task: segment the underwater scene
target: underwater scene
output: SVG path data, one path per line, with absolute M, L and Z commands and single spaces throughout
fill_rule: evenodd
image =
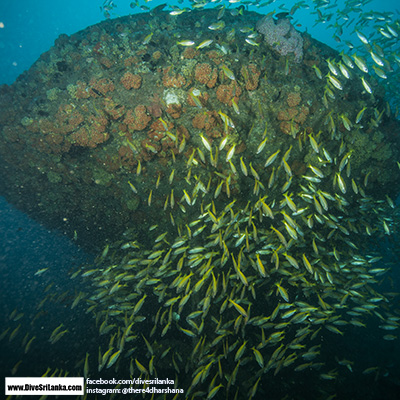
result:
M 369 0 L 255 1 L 251 0 L 145 1 L 110 0 L 57 2 L 41 1 L 4 2 L 0 7 L 0 270 L 1 276 L 0 377 L 85 377 L 85 394 L 77 396 L 23 396 L 2 394 L 2 398 L 145 399 L 395 400 L 400 398 L 400 216 L 399 205 L 400 183 L 400 8 L 396 2 Z

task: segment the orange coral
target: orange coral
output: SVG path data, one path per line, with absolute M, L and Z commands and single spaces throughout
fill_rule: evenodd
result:
M 30 146 L 35 149 L 41 153 L 52 154 L 50 153 L 57 154 L 63 153 L 69 151 L 71 144 L 69 141 L 64 140 L 64 135 L 60 134 L 51 133 L 47 135 L 37 135 L 33 137 Z
M 196 57 L 199 53 L 195 48 L 191 47 L 186 47 L 182 54 L 183 57 L 187 59 L 192 59 Z
M 144 105 L 138 105 L 135 109 L 134 111 L 130 110 L 128 110 L 125 116 L 125 118 L 123 122 L 127 125 L 128 125 L 129 130 L 137 130 L 139 131 L 145 129 L 148 124 L 151 120 L 151 116 L 147 115 L 146 108 Z
M 80 124 L 84 122 L 84 117 L 79 111 L 68 104 L 65 104 L 60 106 L 55 116 L 55 123 L 46 124 L 40 121 L 39 124 L 43 133 L 47 133 L 54 132 L 61 133 L 65 134 L 71 132 L 77 128 Z M 46 132 L 45 124 L 47 125 L 50 130 Z
M 309 108 L 303 105 L 299 108 L 299 112 L 297 116 L 295 117 L 295 121 L 299 123 L 299 124 L 303 124 L 305 121 L 309 113 Z
M 166 109 L 165 111 L 173 118 L 176 119 L 180 117 L 181 116 L 182 106 L 179 104 L 169 104 Z
M 123 86 L 128 90 L 132 89 L 139 89 L 141 85 L 142 81 L 141 75 L 133 74 L 130 72 L 126 72 L 122 77 L 120 81 Z
M 220 128 L 219 130 L 219 122 L 218 113 L 215 111 L 206 111 L 208 112 L 199 113 L 193 118 L 192 123 L 193 127 L 199 129 L 203 130 L 204 129 L 209 137 L 219 137 L 223 134 Z
M 293 93 L 288 94 L 286 102 L 290 106 L 286 109 L 280 110 L 277 115 L 277 120 L 282 121 L 280 124 L 280 129 L 283 133 L 288 134 L 297 134 L 300 128 L 300 125 L 304 124 L 309 113 L 309 108 L 303 105 L 297 108 L 301 101 L 301 97 L 299 93 Z
M 281 110 L 279 111 L 277 115 L 277 119 L 281 121 L 289 121 L 293 119 L 297 116 L 298 112 L 299 111 L 295 108 L 287 108 L 289 109 Z
M 259 78 L 261 73 L 254 64 L 250 64 L 246 67 L 247 66 L 243 66 L 241 69 L 241 75 L 244 76 L 246 89 L 250 91 L 252 90 L 256 90 L 258 86 L 259 82 Z
M 217 80 L 218 76 L 218 73 L 216 68 L 214 68 L 211 74 L 210 78 L 207 83 L 207 87 L 212 88 L 216 85 Z
M 165 157 L 166 151 L 171 148 L 172 149 L 176 149 L 175 143 L 165 133 L 165 128 L 160 120 L 156 120 L 158 121 L 153 122 L 147 134 L 148 138 L 148 141 L 142 142 L 142 146 L 145 146 L 147 151 L 149 151 L 155 155 L 161 157 Z M 168 126 L 168 130 L 173 130 L 173 124 L 169 122 Z M 153 147 L 146 146 L 146 143 L 151 145 Z M 156 152 L 153 151 L 156 150 Z
M 240 154 L 244 152 L 247 148 L 246 144 L 243 142 L 242 142 L 236 147 L 235 154 Z
M 212 69 L 209 63 L 201 63 L 196 65 L 195 70 L 195 79 L 200 82 L 200 83 L 205 84 L 208 82 Z
M 162 102 L 158 94 L 156 93 L 154 93 L 153 97 L 150 98 L 150 103 L 147 107 L 147 111 L 154 117 L 157 118 L 161 117 L 162 113 Z
M 140 154 L 143 158 L 145 161 L 149 161 L 152 158 L 161 150 L 161 145 L 158 143 L 156 143 L 149 137 L 141 141 L 142 149 L 140 153 Z
M 39 126 L 39 125 L 38 121 L 34 120 L 30 125 L 26 127 L 27 130 L 34 133 L 38 133 L 40 131 Z
M 184 136 L 187 141 L 190 137 L 190 135 L 188 129 L 182 125 L 178 125 L 180 126 L 177 126 L 177 131 L 176 129 L 178 139 L 181 140 L 182 140 Z
M 93 130 L 95 129 L 89 130 L 85 127 L 81 127 L 78 131 L 73 133 L 71 136 L 72 143 L 78 146 L 95 148 L 99 144 L 109 139 L 109 134 L 104 132 Z
M 152 123 L 150 127 L 150 131 L 152 131 L 157 132 L 161 134 L 161 137 L 164 137 L 166 130 L 163 123 L 162 124 L 161 120 L 158 119 Z M 173 123 L 168 121 L 167 126 L 168 131 L 170 131 L 173 129 L 174 125 Z
M 206 115 L 201 113 L 197 114 L 196 115 L 193 119 L 192 122 L 193 127 L 197 129 L 204 129 L 205 125 L 205 123 Z
M 39 128 L 41 133 L 46 134 L 56 131 L 54 130 L 56 129 L 54 123 L 46 119 L 40 119 L 39 122 Z
M 223 58 L 219 52 L 215 50 L 211 50 L 206 53 L 210 60 L 211 59 L 217 65 L 221 64 L 223 60 Z
M 162 79 L 164 87 L 172 87 L 179 88 L 185 85 L 186 83 L 186 79 L 180 74 L 175 73 L 173 72 L 171 67 L 168 67 L 163 69 L 163 79 Z
M 114 91 L 115 87 L 112 81 L 106 78 L 103 78 L 97 81 L 95 80 L 97 79 L 92 78 L 89 83 L 91 87 L 89 91 L 91 96 L 94 97 L 98 97 L 106 94 L 110 91 Z
M 287 103 L 289 106 L 290 107 L 296 107 L 301 101 L 301 97 L 300 93 L 296 92 L 292 92 L 288 94 L 287 99 Z
M 125 167 L 129 168 L 130 169 L 137 164 L 137 163 L 132 150 L 129 146 L 121 146 L 118 150 L 118 154 L 120 163 Z
M 280 124 L 280 130 L 284 133 L 288 135 L 290 135 L 292 134 L 292 130 L 297 134 L 299 127 L 297 123 L 290 122 L 286 121 L 282 121 Z
M 138 64 L 139 60 L 139 58 L 135 56 L 131 56 L 127 58 L 124 61 L 124 66 L 127 67 L 131 66 L 133 64 Z
M 294 175 L 300 176 L 305 174 L 307 169 L 307 165 L 302 162 L 296 159 L 297 160 L 294 160 L 290 166 L 292 171 Z
M 164 139 L 164 133 L 158 131 L 152 130 L 151 129 L 148 133 L 148 137 L 150 138 L 152 143 L 156 142 L 160 142 L 163 137 Z
M 201 63 L 196 65 L 195 72 L 195 79 L 201 83 L 206 85 L 210 88 L 214 87 L 216 83 L 218 75 L 216 69 L 211 67 L 210 64 L 206 63 Z
M 242 91 L 240 87 L 236 82 L 237 81 L 232 81 L 229 85 L 225 84 L 220 85 L 217 89 L 216 93 L 218 100 L 225 104 L 232 104 L 232 98 L 234 98 L 236 103 L 238 103 L 239 97 L 240 96 Z

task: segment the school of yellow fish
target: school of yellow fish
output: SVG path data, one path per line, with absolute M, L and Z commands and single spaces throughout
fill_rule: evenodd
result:
M 378 200 L 367 194 L 369 172 L 363 176 L 351 176 L 352 151 L 337 128 L 340 122 L 348 132 L 362 120 L 367 107 L 362 107 L 352 123 L 344 113 L 335 121 L 330 111 L 324 121 L 331 140 L 320 134 L 299 136 L 298 141 L 271 150 L 267 126 L 253 157 L 235 156 L 236 141 L 227 137 L 211 144 L 205 136 L 200 135 L 199 144 L 182 167 L 177 161 L 169 174 L 170 193 L 165 197 L 164 211 L 170 215 L 171 227 L 150 226 L 146 245 L 138 242 L 134 233 L 131 241 L 118 242 L 106 247 L 96 266 L 81 273 L 89 279 L 94 291 L 87 301 L 98 322 L 100 335 L 110 334 L 109 348 L 99 348 L 98 371 L 119 363 L 129 364 L 131 374 L 138 372 L 147 377 L 161 376 L 173 367 L 178 387 L 185 387 L 187 398 L 212 398 L 219 393 L 224 398 L 254 398 L 264 374 L 278 374 L 284 367 L 300 371 L 311 368 L 323 379 L 336 379 L 337 372 L 325 372 L 318 358 L 320 347 L 318 337 L 326 330 L 343 336 L 349 324 L 363 330 L 367 316 L 376 315 L 387 340 L 397 339 L 391 333 L 399 328 L 400 317 L 390 312 L 388 297 L 376 291 L 374 284 L 380 282 L 388 268 L 382 265 L 380 254 L 371 250 L 371 238 L 392 234 L 391 210 L 395 207 L 390 197 Z M 334 90 L 342 90 L 346 80 L 357 78 L 366 92 L 373 95 L 368 75 L 353 74 L 354 67 L 365 74 L 369 72 L 365 58 L 354 53 L 351 57 L 342 52 L 340 61 L 327 59 L 328 71 L 322 103 L 328 110 L 335 97 Z M 372 42 L 357 29 L 357 35 L 374 62 L 373 69 L 378 77 L 386 79 L 386 72 L 393 72 L 389 60 L 399 64 L 399 55 L 385 56 L 377 40 Z M 396 40 L 400 27 L 388 14 L 365 13 L 360 16 L 365 21 L 375 21 L 382 40 Z M 301 176 L 294 176 L 289 165 L 294 145 L 300 154 L 308 154 L 308 170 Z M 332 16 L 322 12 L 331 8 L 329 1 L 314 2 L 320 22 L 328 22 Z M 364 3 L 348 2 L 348 11 L 342 13 L 343 23 L 334 25 L 341 32 L 348 22 L 347 15 L 360 9 Z M 177 44 L 201 48 L 211 45 L 212 40 L 197 41 L 189 40 Z M 376 109 L 368 125 L 378 127 L 384 111 Z M 220 112 L 226 131 L 234 126 L 232 118 Z M 218 168 L 218 157 L 229 165 L 229 173 L 221 173 Z M 249 29 L 248 45 L 257 45 L 255 32 Z M 210 30 L 224 30 L 223 20 L 209 25 Z M 176 202 L 185 218 L 174 216 L 172 210 Z M 233 72 L 225 66 L 221 69 L 229 79 L 236 80 Z M 174 8 L 170 15 L 177 15 L 190 10 Z M 293 8 L 308 8 L 307 2 L 299 1 Z M 352 361 L 342 360 L 341 364 L 352 370 Z M 319 68 L 313 65 L 317 78 L 324 79 Z M 206 1 L 191 4 L 196 8 L 206 6 Z M 218 19 L 229 10 L 222 5 Z M 152 204 L 153 189 L 148 195 L 148 206 Z M 202 107 L 196 96 L 192 96 L 195 103 Z M 375 367 L 365 370 L 366 375 L 374 371 Z M 263 165 L 264 169 L 255 169 L 254 164 Z M 181 176 L 180 183 L 175 183 L 178 172 Z M 133 191 L 141 190 L 129 182 Z
M 373 238 L 391 234 L 393 201 L 388 197 L 380 201 L 367 194 L 369 173 L 361 177 L 351 175 L 351 160 L 354 155 L 342 139 L 329 144 L 329 152 L 321 135 L 300 136 L 298 140 L 287 142 L 285 148 L 270 150 L 268 133 L 266 128 L 250 163 L 235 154 L 235 144 L 226 147 L 226 138 L 212 144 L 201 134 L 198 146 L 182 166 L 178 161 L 164 182 L 157 179 L 157 185 L 171 187 L 164 203 L 164 211 L 170 215 L 171 226 L 167 227 L 151 226 L 145 244 L 138 242 L 132 231 L 132 239 L 107 246 L 99 257 L 95 267 L 74 273 L 74 278 L 80 274 L 91 282 L 93 291 L 87 300 L 99 326 L 99 334 L 111 336 L 108 348 L 99 348 L 97 371 L 119 363 L 129 365 L 130 373 L 161 377 L 173 367 L 178 387 L 185 387 L 188 398 L 212 398 L 219 392 L 238 398 L 255 397 L 262 376 L 270 371 L 274 375 L 284 368 L 323 370 L 323 364 L 318 361 L 320 346 L 317 338 L 326 330 L 343 336 L 348 325 L 365 328 L 365 319 L 372 314 L 379 318 L 381 329 L 390 332 L 398 329 L 400 318 L 381 306 L 390 300 L 374 288 L 388 269 L 380 264 L 381 255 L 370 250 Z M 305 175 L 294 176 L 288 162 L 295 151 L 307 156 L 310 161 Z M 228 165 L 229 173 L 218 172 L 218 156 Z M 336 379 L 336 373 L 319 372 L 322 379 Z M 183 224 L 176 222 L 188 214 L 197 216 Z M 336 138 L 342 135 L 332 125 L 329 132 Z M 152 206 L 153 188 L 148 192 L 148 206 Z M 181 213 L 174 217 L 173 210 L 177 201 Z M 175 185 L 178 168 L 183 178 Z M 344 125 L 352 123 L 341 116 Z M 385 338 L 390 341 L 396 337 L 389 334 Z M 351 362 L 344 360 L 346 364 L 351 371 Z M 254 164 L 263 166 L 256 171 Z M 230 187 L 234 178 L 237 186 Z M 231 117 L 224 115 L 225 122 Z
M 391 220 L 388 211 L 393 204 L 390 199 L 378 203 L 364 193 L 366 181 L 357 183 L 351 176 L 346 176 L 344 169 L 350 162 L 350 154 L 343 151 L 333 155 L 336 163 L 322 156 L 295 185 L 287 162 L 291 151 L 291 147 L 282 155 L 265 153 L 265 164 L 276 164 L 266 186 L 258 179 L 261 174 L 240 160 L 241 172 L 254 182 L 254 189 L 245 206 L 239 206 L 238 200 L 228 198 L 229 189 L 222 193 L 221 187 L 229 188 L 229 177 L 219 177 L 220 182 L 213 190 L 205 183 L 193 180 L 192 191 L 181 190 L 186 207 L 196 207 L 199 216 L 183 226 L 172 226 L 164 231 L 155 226 L 150 227 L 151 246 L 142 246 L 135 240 L 117 243 L 106 247 L 94 268 L 75 272 L 90 280 L 93 291 L 87 300 L 98 321 L 99 335 L 110 335 L 109 348 L 99 348 L 98 369 L 108 368 L 118 362 L 130 364 L 130 374 L 138 370 L 142 376 L 161 376 L 173 366 L 179 387 L 184 386 L 194 398 L 211 398 L 218 390 L 229 392 L 234 398 L 253 397 L 262 376 L 270 371 L 275 375 L 282 369 L 290 367 L 298 371 L 308 368 L 320 369 L 318 335 L 326 330 L 344 336 L 347 324 L 365 329 L 364 319 L 374 313 L 380 320 L 380 327 L 389 332 L 398 329 L 400 317 L 380 308 L 389 299 L 373 289 L 387 269 L 379 264 L 381 257 L 368 251 L 369 236 L 390 235 Z M 303 146 L 303 151 L 325 154 L 324 146 L 310 138 Z M 320 182 L 326 181 L 331 190 L 321 189 Z M 322 379 L 336 379 L 332 375 L 321 373 Z

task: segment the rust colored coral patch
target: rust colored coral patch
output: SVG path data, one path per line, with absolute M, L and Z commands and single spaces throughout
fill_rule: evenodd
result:
M 296 107 L 301 101 L 301 96 L 299 92 L 290 92 L 287 97 L 287 103 L 289 107 Z
M 182 55 L 185 59 L 194 59 L 199 53 L 199 51 L 192 47 L 186 47 L 183 52 Z
M 232 99 L 235 99 L 236 104 L 237 103 L 242 92 L 242 90 L 238 84 L 237 85 L 236 81 L 233 81 L 229 84 L 222 84 L 218 86 L 216 93 L 216 95 L 219 101 L 223 103 L 228 105 L 232 104 Z
M 296 92 L 291 92 L 287 94 L 286 102 L 289 107 L 279 110 L 277 114 L 277 118 L 280 122 L 280 130 L 284 133 L 293 135 L 297 134 L 300 128 L 305 122 L 309 113 L 309 108 L 304 105 L 299 105 L 301 102 L 301 97 L 300 93 Z
M 259 84 L 259 78 L 261 74 L 261 73 L 257 67 L 257 66 L 253 64 L 249 64 L 248 66 L 243 66 L 241 69 L 241 74 L 243 77 L 245 81 L 245 86 L 248 91 L 253 91 L 257 89 Z
M 216 68 L 212 68 L 210 64 L 208 63 L 201 63 L 196 65 L 195 72 L 195 79 L 199 82 L 205 85 L 210 88 L 214 87 L 216 83 L 218 75 L 217 70 Z
M 220 128 L 218 112 L 214 111 L 207 111 L 205 112 L 196 114 L 192 121 L 193 127 L 197 129 L 204 130 L 209 137 L 218 137 L 222 136 L 222 131 Z
M 178 104 L 169 104 L 166 109 L 165 111 L 173 118 L 176 119 L 180 118 L 182 111 L 182 105 Z
M 94 78 L 92 78 L 89 83 L 90 87 L 89 92 L 92 97 L 101 97 L 105 95 L 109 92 L 115 91 L 115 87 L 113 83 L 110 79 L 106 78 L 104 78 L 97 80 Z
M 140 131 L 145 129 L 151 120 L 151 117 L 147 113 L 146 107 L 143 105 L 139 105 L 135 107 L 134 111 L 128 110 L 126 114 L 123 122 L 127 125 L 129 130 L 136 131 Z
M 128 90 L 133 89 L 138 89 L 140 88 L 142 83 L 142 79 L 140 75 L 136 74 L 132 74 L 131 72 L 126 72 L 122 77 L 120 81 L 123 86 Z
M 185 85 L 186 83 L 186 79 L 180 74 L 173 71 L 172 67 L 168 67 L 163 69 L 163 76 L 162 81 L 164 86 L 168 88 L 179 88 Z
M 72 142 L 77 146 L 94 148 L 98 145 L 108 140 L 109 136 L 108 132 L 102 132 L 102 129 L 97 130 L 95 129 L 90 129 L 85 127 L 81 127 L 78 131 L 74 132 L 71 136 Z

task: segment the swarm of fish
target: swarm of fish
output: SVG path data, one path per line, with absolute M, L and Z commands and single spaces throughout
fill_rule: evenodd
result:
M 311 135 L 299 147 L 299 151 L 313 155 L 315 162 L 309 164 L 304 176 L 294 176 L 288 161 L 293 155 L 293 146 L 272 151 L 266 150 L 264 138 L 258 146 L 253 162 L 247 165 L 243 157 L 236 157 L 231 146 L 226 149 L 225 164 L 240 164 L 224 177 L 211 163 L 219 147 L 202 137 L 203 146 L 209 155 L 208 172 L 212 171 L 217 182 L 203 182 L 199 171 L 205 167 L 187 165 L 187 169 L 196 169 L 195 180 L 187 179 L 185 190 L 180 183 L 175 185 L 171 193 L 182 194 L 176 201 L 198 214 L 190 222 L 180 225 L 171 217 L 171 227 L 152 226 L 149 230 L 152 245 L 139 244 L 135 239 L 106 246 L 93 268 L 75 272 L 90 280 L 92 291 L 86 300 L 98 323 L 99 334 L 110 336 L 108 348 L 99 348 L 97 370 L 125 364 L 133 375 L 139 373 L 144 377 L 166 376 L 172 365 L 179 387 L 183 387 L 188 396 L 211 398 L 219 392 L 235 398 L 251 398 L 255 396 L 263 376 L 268 373 L 275 375 L 285 368 L 301 371 L 308 368 L 323 369 L 323 363 L 317 360 L 320 352 L 319 336 L 328 332 L 344 336 L 347 325 L 365 329 L 367 316 L 374 315 L 380 320 L 380 327 L 388 332 L 399 328 L 399 318 L 383 307 L 389 301 L 386 295 L 377 292 L 375 286 L 389 268 L 381 265 L 381 256 L 372 250 L 374 237 L 392 234 L 390 211 L 394 206 L 390 198 L 379 202 L 365 193 L 368 177 L 351 177 L 350 170 L 352 152 L 338 143 L 334 154 L 328 153 L 326 146 Z M 239 173 L 254 189 L 234 198 L 230 186 Z M 321 372 L 321 379 L 335 379 L 335 374 Z M 165 208 L 169 208 L 171 199 L 168 195 Z M 168 185 L 174 182 L 172 170 Z
M 233 116 L 218 111 L 224 127 L 224 137 L 212 142 L 203 134 L 193 139 L 196 144 L 184 165 L 178 163 L 167 173 L 168 183 L 162 184 L 159 175 L 154 189 L 169 187 L 163 203 L 172 225 L 151 226 L 148 235 L 152 244 L 139 243 L 133 233 L 132 240 L 107 245 L 94 267 L 80 273 L 90 281 L 92 290 L 86 300 L 98 323 L 100 336 L 110 336 L 108 348 L 99 347 L 97 369 L 124 366 L 134 375 L 140 373 L 142 377 L 169 376 L 172 366 L 178 387 L 184 387 L 187 397 L 211 399 L 218 395 L 235 398 L 253 398 L 263 384 L 261 379 L 267 374 L 277 375 L 282 369 L 321 371 L 320 379 L 337 379 L 336 371 L 324 371 L 324 364 L 319 360 L 321 335 L 332 334 L 345 335 L 347 327 L 365 328 L 367 318 L 375 315 L 382 330 L 390 332 L 399 329 L 399 318 L 388 309 L 389 296 L 376 291 L 376 286 L 388 271 L 374 245 L 374 238 L 392 234 L 394 204 L 391 198 L 377 199 L 366 193 L 370 171 L 361 176 L 352 175 L 351 162 L 354 154 L 339 125 L 349 132 L 366 122 L 366 111 L 369 116 L 368 127 L 379 128 L 384 112 L 364 106 L 350 119 L 348 113 L 334 114 L 332 105 L 347 85 L 355 85 L 360 92 L 374 96 L 366 54 L 360 48 L 350 56 L 342 52 L 338 58 L 326 60 L 327 76 L 316 64 L 312 67 L 318 79 L 326 79 L 322 103 L 328 111 L 324 122 L 331 140 L 322 132 L 307 134 L 292 130 L 293 139 L 298 139 L 297 149 L 289 142 L 275 148 L 267 133 L 267 126 L 251 157 L 236 155 L 238 143 Z M 357 30 L 357 35 L 375 64 L 372 69 L 383 80 L 391 68 L 379 46 Z M 195 46 L 197 51 L 214 45 L 225 55 L 228 49 L 209 38 L 199 42 L 189 38 L 176 43 L 181 46 Z M 223 16 L 229 9 L 222 6 L 215 21 L 207 27 L 212 31 L 227 31 Z M 256 47 L 261 44 L 253 28 L 241 28 L 245 44 Z M 290 159 L 303 159 L 306 155 L 309 162 L 302 176 L 292 171 Z M 386 17 L 382 37 L 397 37 L 398 25 Z M 332 18 L 322 12 L 330 3 L 314 1 L 321 24 Z M 160 118 L 167 133 L 182 154 L 186 145 L 185 138 L 179 144 L 176 136 L 168 130 L 168 123 Z M 204 109 L 200 91 L 194 89 L 189 94 L 198 109 Z M 220 67 L 225 77 L 234 82 L 237 78 L 228 64 Z M 191 10 L 174 7 L 171 16 L 177 16 Z M 130 179 L 129 186 L 135 195 L 142 191 Z M 289 12 L 308 7 L 305 2 L 298 2 Z M 150 207 L 154 202 L 152 189 L 147 192 L 147 202 Z M 352 362 L 344 360 L 338 363 L 352 370 Z M 232 106 L 236 114 L 241 114 L 238 105 L 232 98 Z M 203 8 L 208 2 L 192 3 L 193 8 Z M 383 336 L 387 341 L 397 337 L 389 333 Z M 360 19 L 378 18 L 361 14 Z M 217 166 L 226 162 L 224 172 Z M 137 176 L 142 173 L 138 163 Z

